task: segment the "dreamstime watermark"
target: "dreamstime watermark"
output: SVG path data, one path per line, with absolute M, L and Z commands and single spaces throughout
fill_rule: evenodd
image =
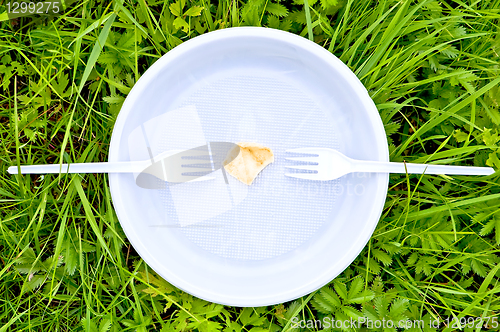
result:
M 5 9 L 5 13 L 8 19 L 12 19 L 24 17 L 37 15 L 42 16 L 50 16 L 61 15 L 66 8 L 77 0 L 11 0 L 4 3 Z
M 498 321 L 498 317 L 464 317 L 460 318 L 454 317 L 448 317 L 443 319 L 419 320 L 400 320 L 396 321 L 383 319 L 379 320 L 372 320 L 366 317 L 361 317 L 357 319 L 341 320 L 337 320 L 333 317 L 327 316 L 322 319 L 317 319 L 301 320 L 297 317 L 292 318 L 291 323 L 291 328 L 295 329 L 299 328 L 318 329 L 336 328 L 341 329 L 355 329 L 364 327 L 368 329 L 392 329 L 396 328 L 405 329 L 415 328 L 417 329 L 432 328 L 436 329 L 444 326 L 456 329 L 460 329 L 464 327 L 473 328 L 489 328 L 497 329 L 500 325 Z
M 365 180 L 367 180 L 373 176 L 372 173 L 352 173 L 342 178 L 343 179 L 328 181 L 315 181 L 292 178 L 288 178 L 289 184 L 284 186 L 277 186 L 271 181 L 265 182 L 262 191 L 273 196 L 281 196 L 285 195 L 290 196 L 300 196 L 306 199 L 311 198 L 316 198 L 328 196 L 361 196 L 365 195 L 367 189 Z
M 426 323 L 422 320 L 404 320 L 396 321 L 381 319 L 383 320 L 371 320 L 365 317 L 361 317 L 356 320 L 351 318 L 348 320 L 337 320 L 333 317 L 327 316 L 320 320 L 319 319 L 313 320 L 299 320 L 297 316 L 291 319 L 292 324 L 291 327 L 295 329 L 298 328 L 313 328 L 317 329 L 336 328 L 343 329 L 356 328 L 360 328 L 364 326 L 369 329 L 375 329 L 386 328 L 390 329 L 395 328 L 402 328 L 406 329 L 413 328 L 423 328 Z
M 186 182 L 203 180 L 203 177 L 221 168 L 226 184 L 228 184 L 227 176 L 224 166 L 230 163 L 239 155 L 240 149 L 238 145 L 230 142 L 209 142 L 208 144 L 179 152 L 175 153 L 166 152 L 154 157 L 149 148 L 151 163 L 139 173 L 136 179 L 136 184 L 140 187 L 146 189 L 164 189 L 168 186 L 171 186 Z

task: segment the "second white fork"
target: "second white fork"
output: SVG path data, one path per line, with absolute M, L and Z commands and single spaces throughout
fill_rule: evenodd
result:
M 285 166 L 286 168 L 299 170 L 316 171 L 316 173 L 285 173 L 286 176 L 302 179 L 326 181 L 336 179 L 353 172 L 403 173 L 414 174 L 436 174 L 459 175 L 490 175 L 496 172 L 490 167 L 457 166 L 388 162 L 357 160 L 349 158 L 340 152 L 329 148 L 299 148 L 285 151 L 293 153 L 312 154 L 317 156 L 299 157 L 288 157 L 286 160 L 316 163 L 318 165 L 301 165 Z

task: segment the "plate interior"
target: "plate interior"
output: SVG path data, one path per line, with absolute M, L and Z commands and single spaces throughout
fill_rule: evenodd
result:
M 219 303 L 249 306 L 283 302 L 305 294 L 328 282 L 348 266 L 366 244 L 377 223 L 386 195 L 388 176 L 380 174 L 352 174 L 333 181 L 320 182 L 286 178 L 284 166 L 294 164 L 285 160 L 285 150 L 302 147 L 328 147 L 336 149 L 355 159 L 387 160 L 387 142 L 375 107 L 353 74 L 334 57 L 325 59 L 324 54 L 303 38 L 266 29 L 244 28 L 201 36 L 172 51 L 154 65 L 140 80 L 128 96 L 115 126 L 109 161 L 144 160 L 169 149 L 187 149 L 205 144 L 209 141 L 256 142 L 270 147 L 275 154 L 275 162 L 265 168 L 250 187 L 229 176 L 227 185 L 220 170 L 213 173 L 215 180 L 171 186 L 163 190 L 140 189 L 135 185 L 134 174 L 111 174 L 110 178 L 113 200 L 121 224 L 134 247 L 147 263 L 168 281 L 197 296 Z

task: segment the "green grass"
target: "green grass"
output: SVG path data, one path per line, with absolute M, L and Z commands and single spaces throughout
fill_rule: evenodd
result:
M 453 331 L 457 328 L 443 324 L 446 319 L 497 317 L 500 310 L 499 296 L 500 188 L 497 175 L 482 177 L 409 176 L 391 175 L 387 200 L 379 225 L 363 252 L 340 276 L 319 291 L 290 303 L 258 308 L 234 308 L 202 301 L 177 289 L 158 277 L 136 254 L 121 229 L 111 203 L 106 175 L 36 176 L 10 176 L 5 172 L 9 165 L 106 161 L 113 123 L 130 88 L 153 62 L 181 42 L 212 30 L 241 25 L 266 26 L 285 30 L 310 38 L 336 55 L 356 73 L 377 105 L 386 129 L 392 161 L 500 167 L 500 68 L 498 62 L 500 50 L 500 0 L 388 1 L 297 0 L 290 2 L 272 0 L 167 2 L 150 0 L 88 1 L 73 3 L 62 16 L 51 18 L 25 18 L 0 23 L 0 262 L 0 331 L 151 331 L 270 331 L 290 330 L 297 320 L 328 317 L 381 319 L 442 320 L 438 330 Z M 464 330 L 480 331 L 480 326 Z

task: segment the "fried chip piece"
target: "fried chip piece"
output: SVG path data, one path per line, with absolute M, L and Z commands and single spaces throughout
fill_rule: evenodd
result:
M 232 176 L 244 183 L 250 186 L 258 174 L 268 165 L 274 161 L 274 155 L 271 149 L 260 144 L 246 142 L 237 143 L 239 150 L 237 146 L 229 152 L 226 160 L 233 160 L 229 163 L 224 163 L 225 170 Z M 233 154 L 239 153 L 236 157 Z

